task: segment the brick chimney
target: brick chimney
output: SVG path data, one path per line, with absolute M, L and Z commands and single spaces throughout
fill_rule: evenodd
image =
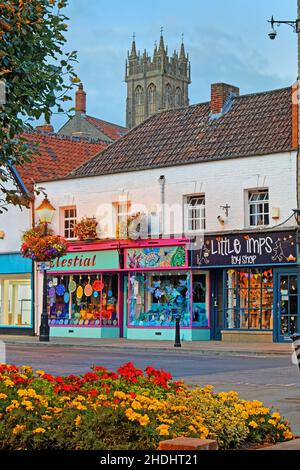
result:
M 84 84 L 80 83 L 78 89 L 76 93 L 75 104 L 75 108 L 76 112 L 78 112 L 82 114 L 85 114 L 86 112 L 86 93 L 83 89 L 83 85 Z
M 35 129 L 42 132 L 53 133 L 54 131 L 54 129 L 52 125 L 50 124 L 44 123 L 46 124 L 36 126 Z
M 210 101 L 211 114 L 215 115 L 216 114 L 220 114 L 222 111 L 224 105 L 230 94 L 235 94 L 233 95 L 239 96 L 239 88 L 236 87 L 228 84 L 222 83 L 216 83 L 211 85 L 211 103 Z

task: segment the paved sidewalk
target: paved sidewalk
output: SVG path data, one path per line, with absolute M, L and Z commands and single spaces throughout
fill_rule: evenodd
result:
M 267 447 L 261 448 L 257 450 L 269 451 L 268 450 L 274 451 L 273 450 L 283 451 L 296 450 L 300 451 L 300 438 L 292 440 Z
M 129 349 L 154 350 L 158 351 L 167 350 L 174 350 L 207 355 L 247 356 L 248 355 L 262 356 L 291 355 L 293 350 L 291 343 L 233 343 L 217 341 L 206 341 L 182 342 L 182 348 L 174 348 L 174 341 L 154 341 L 130 340 L 122 338 L 110 339 L 94 339 L 72 338 L 51 338 L 49 342 L 40 342 L 37 336 L 21 336 L 1 335 L 0 339 L 7 344 L 42 347 L 50 347 L 54 346 L 84 348 L 88 347 L 92 348 L 119 349 Z

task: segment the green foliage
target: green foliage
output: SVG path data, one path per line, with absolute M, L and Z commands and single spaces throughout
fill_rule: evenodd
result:
M 31 150 L 21 135 L 25 125 L 30 126 L 30 121 L 38 119 L 44 114 L 46 122 L 50 122 L 50 117 L 53 112 L 65 112 L 61 104 L 70 98 L 65 94 L 79 81 L 74 72 L 74 63 L 76 59 L 76 51 L 64 54 L 63 49 L 66 42 L 65 33 L 68 19 L 62 11 L 67 5 L 67 0 L 7 0 L 0 4 L 0 80 L 4 81 L 6 90 L 6 99 L 4 105 L 0 103 L 0 163 L 1 167 L 0 176 L 0 206 L 5 208 L 5 204 L 13 204 L 26 205 L 26 202 L 16 190 L 7 189 L 10 178 L 9 165 L 20 165 L 30 161 Z M 65 83 L 68 76 L 70 83 Z

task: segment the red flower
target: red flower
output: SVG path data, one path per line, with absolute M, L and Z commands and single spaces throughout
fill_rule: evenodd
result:
M 131 362 L 129 362 L 118 368 L 118 373 L 127 380 L 131 382 L 135 383 L 138 381 L 138 377 L 143 377 L 143 372 L 141 369 L 135 368 L 134 364 Z

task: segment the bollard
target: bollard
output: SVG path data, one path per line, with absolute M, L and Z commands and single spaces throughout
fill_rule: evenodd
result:
M 298 361 L 298 366 L 300 371 L 300 334 L 298 333 L 294 333 L 291 337 L 291 339 L 293 343 L 294 350 Z
M 176 323 L 175 328 L 175 342 L 174 347 L 181 347 L 180 336 L 180 315 L 176 315 L 175 319 Z

